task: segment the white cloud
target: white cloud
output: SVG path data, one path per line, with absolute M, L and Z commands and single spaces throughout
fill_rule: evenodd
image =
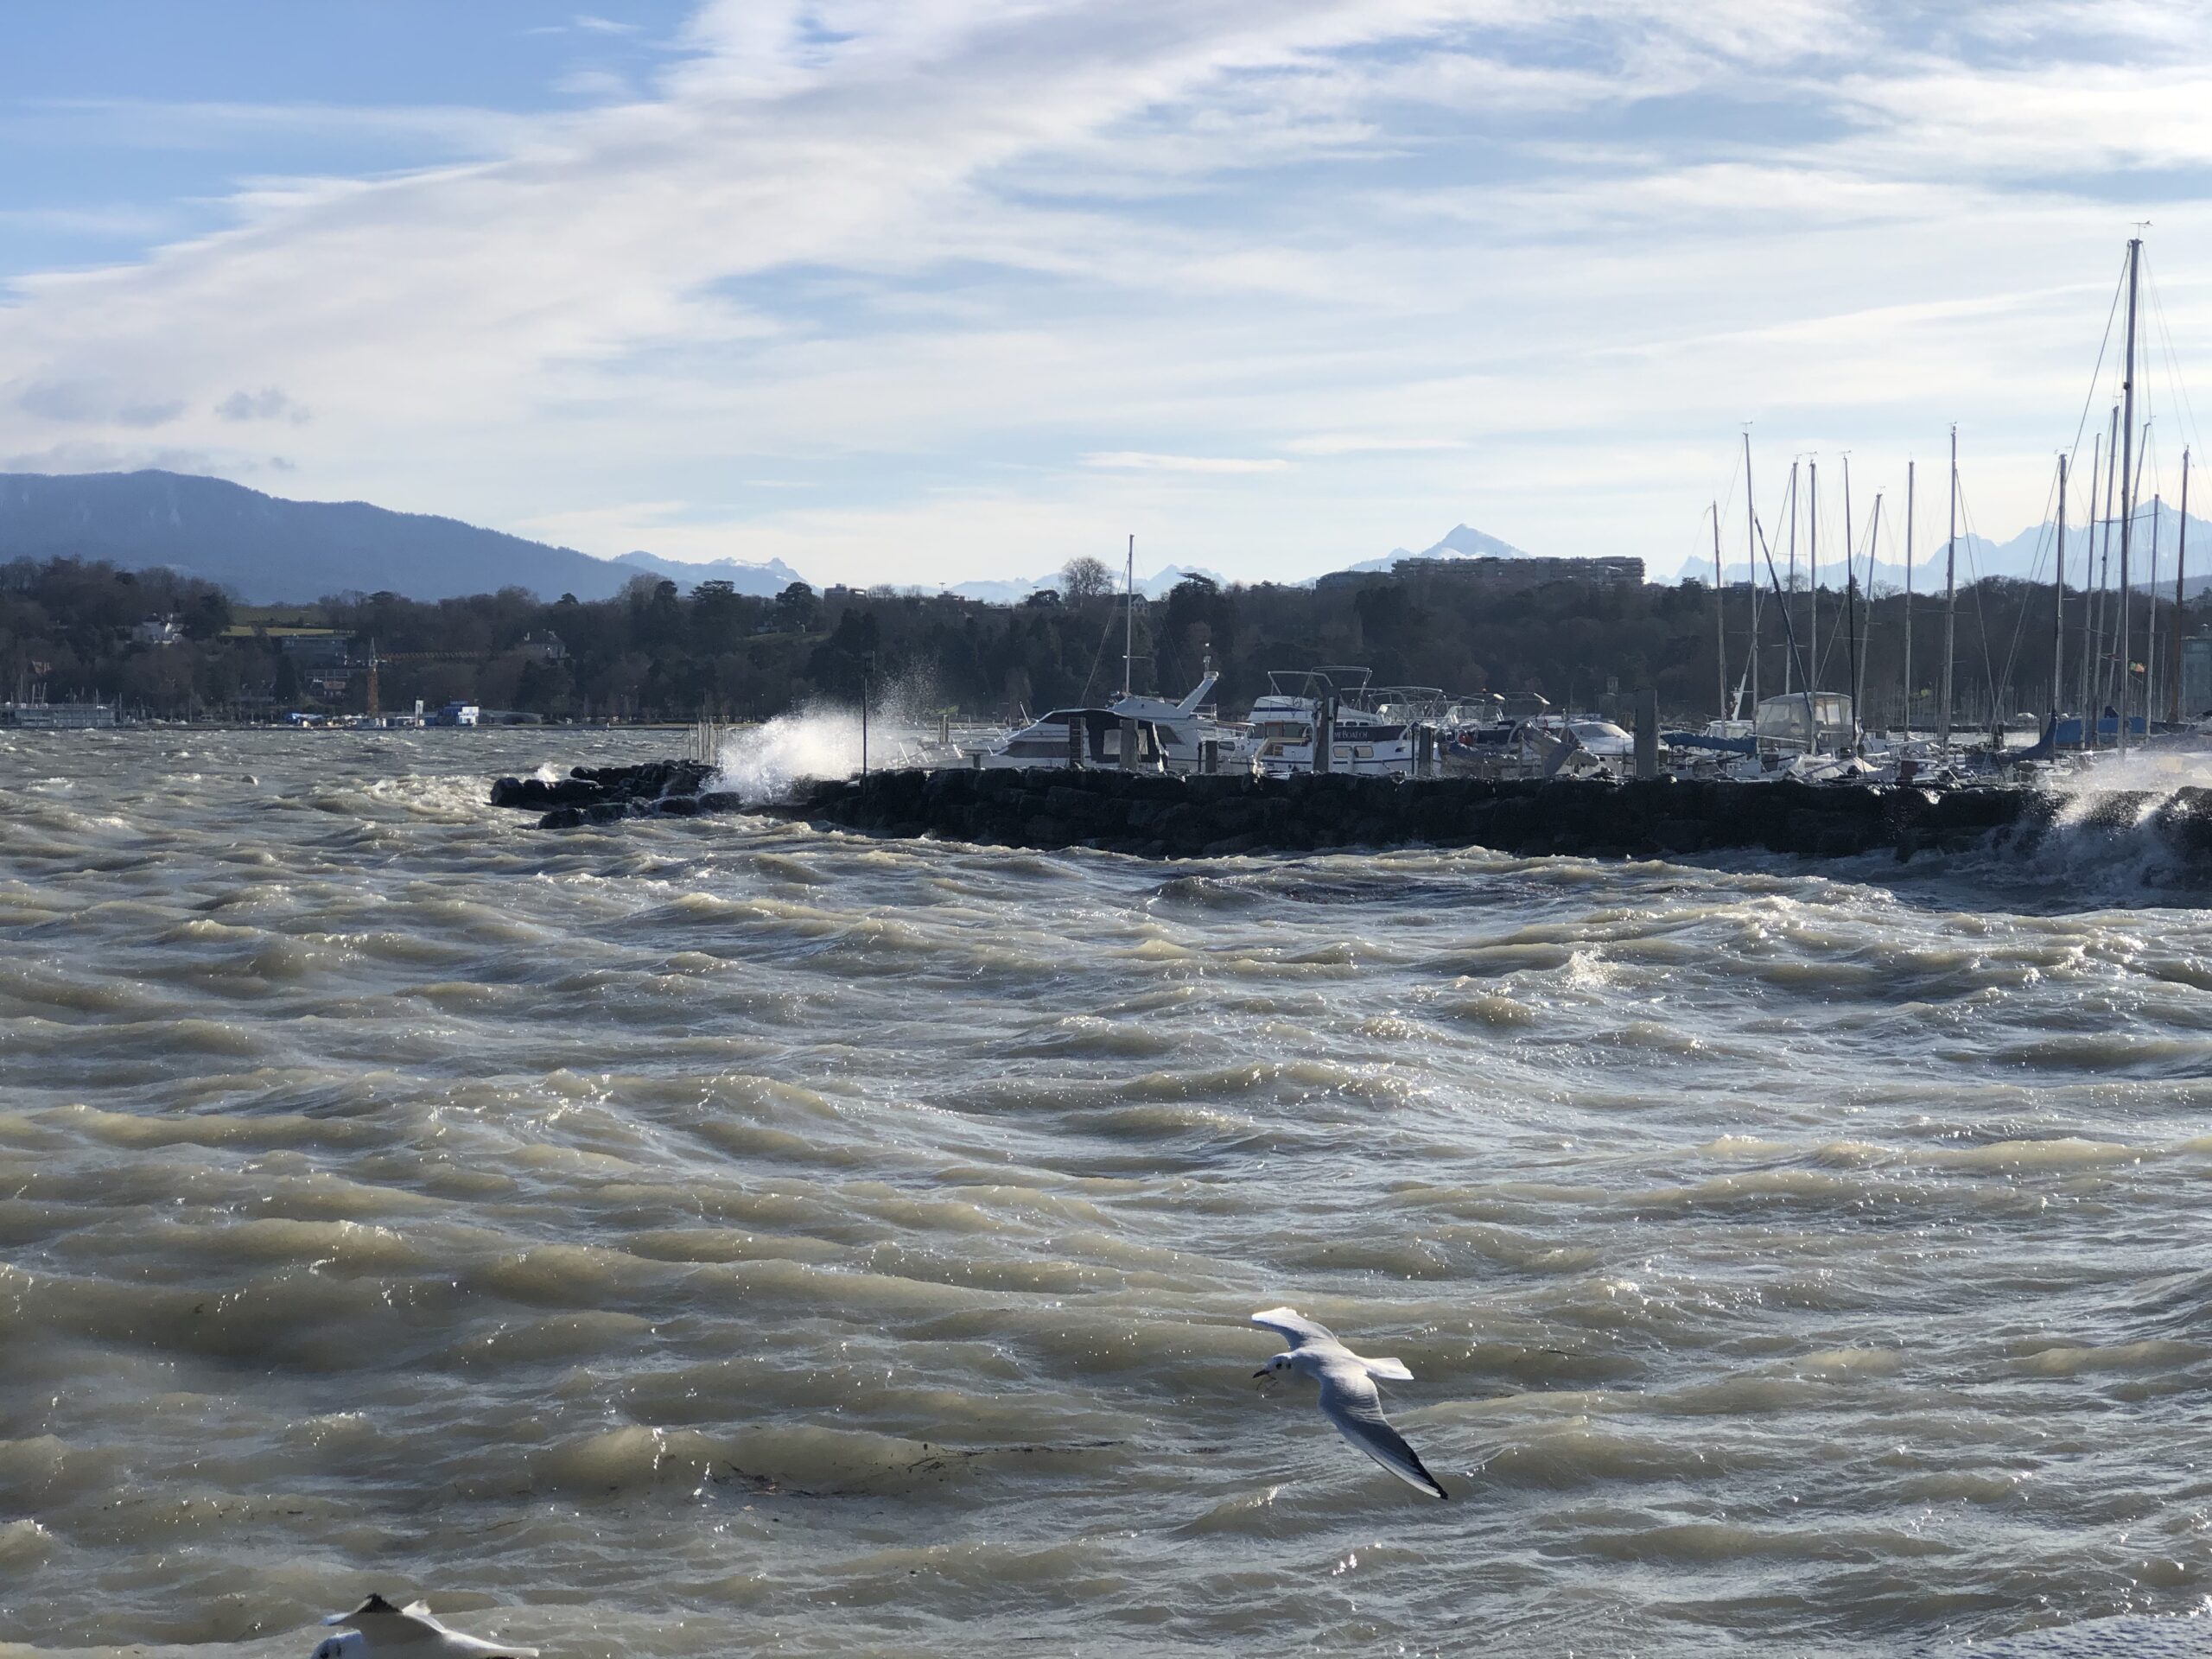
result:
M 153 413 L 170 451 L 233 473 L 269 464 L 246 413 L 281 386 L 302 493 L 357 495 L 578 541 L 787 560 L 820 579 L 931 579 L 1043 568 L 1143 514 L 1183 561 L 1254 575 L 1422 544 L 1461 519 L 1541 552 L 1623 550 L 1696 518 L 1744 418 L 1778 450 L 1853 446 L 1872 475 L 1958 417 L 1972 432 L 1985 522 L 2035 512 L 2050 447 L 2070 435 L 2139 175 L 2159 172 L 2156 264 L 2183 360 L 2208 361 L 2212 296 L 2187 281 L 2212 251 L 2201 7 L 2039 5 L 2050 29 L 2096 35 L 2097 54 L 2047 67 L 1999 6 L 1911 14 L 1805 0 L 1680 7 L 1648 0 L 715 0 L 682 32 L 683 53 L 613 105 L 519 118 L 488 111 L 102 104 L 137 142 L 266 139 L 270 175 L 239 185 L 223 227 L 123 264 L 28 276 L 0 311 L 0 453 L 131 455 Z M 447 157 L 350 178 L 281 176 L 286 137 L 327 124 Z M 822 509 L 754 494 L 802 477 Z M 92 120 L 58 105 L 18 119 Z
M 1338 433 L 1315 435 L 1290 440 L 1284 446 L 1297 454 L 1325 456 L 1421 453 L 1438 450 L 1459 450 L 1467 447 L 1465 439 L 1381 434 Z
M 1116 451 L 1089 454 L 1082 457 L 1082 464 L 1093 469 L 1160 471 L 1198 474 L 1243 474 L 1283 471 L 1290 463 L 1280 458 L 1249 459 Z
M 625 76 L 604 70 L 585 69 L 570 72 L 558 78 L 554 83 L 554 90 L 565 94 L 586 99 L 604 99 L 629 96 L 632 88 Z
M 101 146 L 187 150 L 257 140 L 273 143 L 305 135 L 423 142 L 468 155 L 501 154 L 527 142 L 535 129 L 529 119 L 486 109 L 446 105 L 345 105 L 324 104 L 257 104 L 227 101 L 163 102 L 143 99 L 32 99 L 15 106 L 0 123 L 0 130 L 40 144 L 65 143 L 92 136 Z
M 242 389 L 234 391 L 215 406 L 217 416 L 230 423 L 285 419 L 295 424 L 305 424 L 312 418 L 310 411 L 298 404 L 281 388 L 271 386 L 251 392 Z

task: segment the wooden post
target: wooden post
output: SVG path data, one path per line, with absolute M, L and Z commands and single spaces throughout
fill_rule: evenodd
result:
M 1139 764 L 1140 729 L 1138 721 L 1132 718 L 1124 718 L 1119 721 L 1119 748 L 1118 761 L 1120 768 L 1124 771 L 1135 770 Z
M 1312 762 L 1310 770 L 1317 775 L 1328 773 L 1332 768 L 1335 706 L 1333 695 L 1326 695 L 1316 699 L 1312 733 Z
M 1659 718 L 1656 688 L 1646 687 L 1637 693 L 1635 738 L 1635 760 L 1636 777 L 1640 780 L 1656 779 L 1658 775 Z
M 1078 771 L 1085 768 L 1085 725 L 1079 714 L 1070 718 L 1068 728 L 1068 747 L 1067 765 L 1070 769 Z

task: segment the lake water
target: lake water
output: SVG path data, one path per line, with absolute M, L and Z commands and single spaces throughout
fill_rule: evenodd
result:
M 307 1656 L 313 1619 L 378 1589 L 556 1656 L 1473 1653 L 1675 1656 L 1914 1652 L 2098 1618 L 2194 1612 L 2212 1595 L 2211 914 L 2110 868 L 1611 864 L 1426 851 L 1198 865 L 865 840 L 755 819 L 669 821 L 556 834 L 482 804 L 493 774 L 668 753 L 671 735 L 541 733 L 15 734 L 0 753 L 0 1659 L 86 1648 Z M 1259 1394 L 1250 1375 L 1278 1345 L 1245 1317 L 1287 1301 L 1414 1371 L 1384 1402 L 1454 1497 L 1426 1501 L 1338 1440 L 1300 1382 Z

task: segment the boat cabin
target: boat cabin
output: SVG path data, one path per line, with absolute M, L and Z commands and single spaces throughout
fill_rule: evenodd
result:
M 1850 746 L 1854 738 L 1853 700 L 1847 693 L 1795 692 L 1760 700 L 1755 711 L 1754 734 L 1759 748 L 1802 753 L 1830 752 Z

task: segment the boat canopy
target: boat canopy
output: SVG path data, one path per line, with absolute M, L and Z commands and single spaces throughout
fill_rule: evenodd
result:
M 1755 734 L 1759 744 L 1808 752 L 1852 741 L 1854 732 L 1851 696 L 1843 693 L 1794 692 L 1761 700 L 1756 709 Z

